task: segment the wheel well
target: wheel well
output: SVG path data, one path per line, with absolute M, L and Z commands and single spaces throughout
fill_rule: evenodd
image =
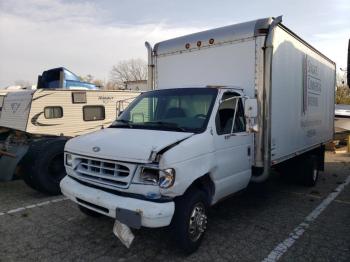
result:
M 321 146 L 307 152 L 306 152 L 298 157 L 304 161 L 308 158 L 311 157 L 315 157 L 317 161 L 317 167 L 319 171 L 324 171 L 325 153 L 325 147 L 326 146 L 322 145 Z
M 186 191 L 185 193 L 194 188 L 204 191 L 208 198 L 208 203 L 210 204 L 214 195 L 215 191 L 215 187 L 214 183 L 211 178 L 209 173 L 206 174 L 196 179 Z

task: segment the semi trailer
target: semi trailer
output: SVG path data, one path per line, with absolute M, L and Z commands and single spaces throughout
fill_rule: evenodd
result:
M 38 79 L 37 90 L 28 90 L 0 92 L 0 181 L 8 181 L 13 179 L 17 176 L 21 177 L 30 187 L 47 194 L 55 195 L 60 193 L 60 181 L 66 174 L 64 166 L 64 145 L 70 138 L 89 133 L 109 126 L 116 118 L 119 111 L 141 92 L 123 91 L 111 91 L 99 90 L 92 84 L 78 81 L 77 77 L 71 72 L 63 67 L 45 71 Z
M 153 90 L 142 94 L 136 98 L 109 128 L 69 140 L 65 147 L 65 164 L 67 175 L 61 182 L 62 193 L 78 204 L 81 210 L 88 215 L 106 215 L 116 220 L 114 232 L 128 247 L 134 239 L 130 228 L 148 227 L 153 228 L 170 226 L 177 244 L 187 253 L 195 252 L 202 240 L 208 221 L 207 209 L 229 196 L 246 188 L 250 182 L 264 182 L 274 168 L 299 177 L 305 186 L 314 186 L 320 173 L 324 168 L 324 145 L 333 138 L 334 125 L 335 63 L 281 23 L 281 17 L 261 19 L 214 29 L 160 42 L 153 47 L 147 42 L 148 58 L 148 84 Z

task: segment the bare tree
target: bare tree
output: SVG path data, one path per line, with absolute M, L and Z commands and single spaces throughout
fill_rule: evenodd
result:
M 90 74 L 85 75 L 87 76 L 79 76 L 79 77 L 81 81 L 91 83 L 97 86 L 98 87 L 103 89 L 105 85 L 105 81 L 104 81 L 100 79 L 94 78 L 94 76 Z
M 95 79 L 90 83 L 92 83 L 96 86 L 103 89 L 103 88 L 105 85 L 104 81 L 100 79 Z
M 115 84 L 119 89 L 123 89 L 124 87 L 124 82 L 129 81 L 146 80 L 147 78 L 147 62 L 141 59 L 131 59 L 129 60 L 125 60 L 120 62 L 116 65 L 113 66 L 111 71 L 110 74 L 110 78 L 111 82 Z
M 85 75 L 87 76 L 79 76 L 80 80 L 84 82 L 92 83 L 94 79 L 93 75 L 89 74 Z
M 115 90 L 120 89 L 118 85 L 117 85 L 113 82 L 112 81 L 108 81 L 104 86 L 104 88 L 102 89 L 109 90 Z
M 350 90 L 346 83 L 346 74 L 343 72 L 337 72 L 336 77 L 336 104 L 350 104 Z
M 336 95 L 336 104 L 350 104 L 350 92 L 349 88 L 345 85 L 341 85 L 343 86 L 337 86 Z

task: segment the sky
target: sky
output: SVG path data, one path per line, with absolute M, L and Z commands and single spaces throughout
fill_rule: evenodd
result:
M 152 44 L 171 38 L 221 26 L 267 17 L 276 17 L 283 14 L 283 24 L 337 63 L 337 68 L 345 68 L 347 61 L 347 47 L 350 36 L 350 0 L 283 0 L 245 1 L 223 0 L 212 1 L 184 0 L 103 0 L 97 1 L 75 0 L 0 0 L 0 88 L 12 85 L 17 81 L 36 83 L 38 74 L 47 69 L 63 66 L 82 76 L 90 74 L 97 79 L 108 80 L 112 66 L 123 60 L 134 58 L 146 59 L 147 53 L 143 42 L 148 41 Z

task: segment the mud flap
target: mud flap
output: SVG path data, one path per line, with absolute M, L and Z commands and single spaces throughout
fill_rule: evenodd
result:
M 7 156 L 1 156 L 0 159 L 0 171 L 1 169 L 0 176 L 0 181 L 8 181 L 12 180 L 17 166 L 20 161 L 24 156 L 27 153 L 29 146 L 25 146 L 24 145 L 20 146 L 14 146 L 9 149 L 8 152 L 13 154 L 17 156 L 15 158 Z
M 114 224 L 113 231 L 113 232 L 126 247 L 129 248 L 131 245 L 134 239 L 134 235 L 129 227 L 126 225 L 117 220 L 116 219 Z

